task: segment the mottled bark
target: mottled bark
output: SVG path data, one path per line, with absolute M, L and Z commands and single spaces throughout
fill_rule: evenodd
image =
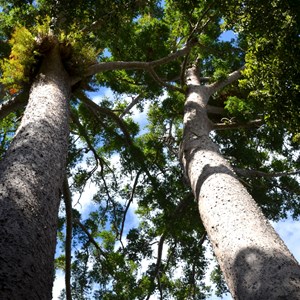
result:
M 68 77 L 61 62 L 58 48 L 54 47 L 45 57 L 40 72 L 31 89 L 28 103 L 21 123 L 8 151 L 0 164 L 0 299 L 31 299 L 51 299 L 54 270 L 54 257 L 56 242 L 57 216 L 67 153 L 68 133 L 69 135 L 68 122 L 69 116 L 67 100 L 69 96 L 70 85 Z
M 289 299 L 300 299 L 300 269 L 297 262 L 262 213 L 256 203 L 236 177 L 230 165 L 220 154 L 218 148 L 209 137 L 209 132 L 213 127 L 207 116 L 206 106 L 210 96 L 215 90 L 217 86 L 223 87 L 223 84 L 207 86 L 200 85 L 197 71 L 194 67 L 187 70 L 187 84 L 188 88 L 185 106 L 184 123 L 184 134 L 181 151 L 183 163 L 188 181 L 198 202 L 201 217 L 233 298 L 242 300 Z M 238 77 L 236 73 L 232 73 L 234 77 Z

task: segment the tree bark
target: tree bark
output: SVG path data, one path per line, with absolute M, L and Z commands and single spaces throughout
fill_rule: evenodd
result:
M 300 299 L 300 268 L 297 262 L 263 214 L 251 196 L 239 181 L 230 165 L 220 154 L 218 148 L 209 138 L 209 134 L 213 127 L 207 116 L 206 108 L 210 95 L 214 92 L 217 85 L 207 86 L 201 86 L 196 67 L 191 67 L 186 73 L 187 91 L 184 118 L 184 131 L 181 149 L 182 161 L 187 177 L 199 206 L 199 212 L 230 291 L 234 299 L 248 300 L 283 299 Z
M 56 244 L 56 235 L 58 211 L 67 153 L 69 129 L 68 124 L 69 117 L 68 100 L 70 89 L 69 78 L 60 59 L 59 49 L 56 45 L 45 57 L 39 74 L 32 86 L 27 106 L 20 126 L 4 158 L 0 163 L 0 174 L 1 178 L 0 187 L 0 299 L 51 299 L 54 270 L 54 256 Z

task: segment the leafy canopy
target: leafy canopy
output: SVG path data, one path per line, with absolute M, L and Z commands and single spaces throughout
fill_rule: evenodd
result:
M 209 101 L 209 105 L 218 108 L 218 113 L 208 112 L 211 120 L 227 129 L 234 123 L 240 125 L 239 129 L 214 131 L 212 138 L 220 147 L 220 152 L 230 159 L 234 169 L 249 171 L 240 174 L 242 181 L 269 219 L 278 220 L 290 214 L 296 219 L 299 215 L 299 183 L 294 176 L 275 176 L 299 169 L 299 159 L 297 155 L 299 147 L 299 8 L 295 1 L 220 1 L 166 0 L 163 5 L 157 1 L 79 1 L 19 1 L 1 1 L 0 23 L 1 95 L 4 103 L 25 95 L 39 70 L 40 63 L 52 44 L 59 44 L 65 67 L 72 78 L 80 78 L 73 87 L 70 99 L 71 115 L 71 129 L 67 170 L 73 195 L 72 294 L 74 299 L 149 299 L 150 295 L 159 295 L 164 299 L 204 299 L 212 292 L 205 279 L 208 261 L 205 255 L 205 231 L 198 214 L 197 205 L 185 181 L 178 159 L 178 150 L 182 135 L 182 121 L 185 96 L 184 70 L 197 60 L 202 84 L 208 84 L 225 79 L 229 73 L 245 65 L 242 79 L 216 92 Z M 157 65 L 151 69 L 117 69 L 81 77 L 93 65 L 118 61 L 155 61 L 183 49 L 189 43 L 193 43 L 189 53 L 167 63 Z M 19 107 L 0 121 L 0 155 L 4 154 L 17 127 L 24 108 Z M 62 205 L 59 223 L 57 268 L 65 269 L 65 213 Z M 93 203 L 87 208 L 80 208 L 76 201 L 91 184 L 94 188 Z M 218 294 L 226 291 L 219 269 L 215 269 L 212 277 L 217 282 Z M 261 119 L 260 127 L 242 128 L 248 121 Z M 234 35 L 230 41 L 224 41 L 221 34 L 233 29 Z M 110 88 L 112 97 L 103 96 L 103 87 Z M 135 105 L 142 118 L 138 121 L 132 112 Z

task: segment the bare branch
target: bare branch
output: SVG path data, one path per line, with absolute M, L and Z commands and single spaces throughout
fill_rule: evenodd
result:
M 153 68 L 149 68 L 149 70 L 148 70 L 153 79 L 159 84 L 166 87 L 171 90 L 178 91 L 182 93 L 184 92 L 183 89 L 177 87 L 173 85 L 167 83 L 162 80 L 157 74 L 154 70 Z
M 120 119 L 123 119 L 126 114 L 128 114 L 131 109 L 132 108 L 143 98 L 143 94 L 140 94 L 133 99 L 132 100 L 131 102 L 120 115 L 120 117 L 119 115 Z
M 111 110 L 110 109 L 105 107 L 101 107 L 87 97 L 83 97 L 85 98 L 81 98 L 82 102 L 83 102 L 90 108 L 96 112 L 107 115 L 109 117 L 114 120 L 122 131 L 126 139 L 127 143 L 130 143 L 131 138 L 129 133 L 123 120 L 118 116 Z
M 152 277 L 152 280 L 154 283 L 155 277 L 158 281 L 158 283 L 160 294 L 162 294 L 162 291 L 160 283 L 160 278 L 159 273 L 161 264 L 163 248 L 164 242 L 166 237 L 166 233 L 163 233 L 161 237 L 160 238 L 158 245 L 158 251 L 156 264 L 154 273 Z M 149 300 L 151 295 L 152 291 L 149 291 L 148 295 L 146 299 Z
M 86 72 L 84 73 L 82 77 L 76 77 L 71 80 L 71 84 L 73 85 L 79 81 L 84 77 L 88 77 L 104 71 L 121 70 L 144 70 L 148 71 L 152 68 L 168 63 L 174 60 L 187 54 L 190 50 L 197 42 L 195 39 L 191 39 L 183 48 L 160 59 L 151 62 L 131 61 L 127 62 L 123 61 L 107 62 L 101 62 L 94 64 L 87 68 Z
M 80 122 L 77 116 L 72 110 L 70 113 L 70 114 L 72 121 L 77 127 L 81 136 L 84 138 L 89 148 L 92 152 L 97 163 L 99 161 L 102 169 L 103 167 L 102 163 L 103 163 L 102 159 L 98 154 L 94 147 L 93 146 L 91 141 L 83 126 Z
M 225 109 L 221 107 L 211 106 L 212 105 L 207 105 L 206 107 L 207 113 L 220 115 L 224 115 L 225 113 Z
M 63 195 L 65 203 L 66 217 L 66 231 L 65 252 L 65 277 L 66 295 L 66 299 L 68 300 L 72 300 L 71 285 L 71 256 L 72 234 L 72 198 L 68 182 L 67 176 L 65 174 L 65 178 L 63 184 Z
M 158 282 L 159 289 L 161 296 L 162 294 L 162 290 L 160 282 L 160 277 L 159 273 L 161 264 L 163 249 L 164 242 L 166 237 L 166 233 L 164 233 L 161 237 L 158 246 L 158 250 L 156 266 L 155 273 L 155 277 L 157 278 Z
M 148 169 L 147 165 L 145 163 L 145 158 L 144 154 L 139 148 L 134 145 L 130 135 L 127 130 L 126 126 L 123 120 L 119 118 L 116 114 L 109 109 L 98 106 L 98 105 L 85 96 L 85 97 L 80 98 L 91 110 L 97 117 L 98 113 L 107 115 L 114 119 L 119 126 L 119 128 L 123 131 L 127 145 L 133 148 L 136 154 L 139 158 L 138 159 L 141 166 L 143 170 L 151 181 L 154 186 L 156 186 L 156 178 L 152 176 Z M 103 180 L 105 184 L 104 178 L 103 176 Z M 107 193 L 108 195 L 108 191 L 107 189 Z M 105 186 L 106 188 L 106 183 Z
M 151 67 L 154 67 L 162 65 L 170 62 L 189 53 L 192 47 L 196 44 L 197 44 L 197 40 L 195 39 L 191 39 L 191 40 L 187 42 L 185 46 L 181 49 L 173 53 L 172 53 L 165 57 L 151 62 L 149 63 Z
M 200 77 L 200 82 L 206 83 L 210 81 L 212 78 L 210 77 Z
M 133 200 L 134 195 L 138 181 L 139 177 L 142 172 L 140 169 L 136 176 L 133 185 L 131 193 L 130 198 L 125 209 L 120 232 L 120 241 L 123 248 L 124 249 L 123 243 L 122 242 L 122 238 L 125 222 L 127 213 L 131 204 Z
M 212 130 L 220 130 L 235 129 L 248 128 L 252 128 L 259 127 L 264 124 L 264 121 L 262 119 L 258 119 L 250 121 L 246 123 L 237 123 L 228 119 L 227 118 L 228 122 L 214 124 Z M 222 118 L 224 119 L 226 118 Z
M 84 77 L 88 77 L 104 71 L 121 70 L 146 70 L 149 68 L 150 64 L 149 62 L 131 61 L 132 62 L 118 61 L 114 61 L 110 62 L 100 62 L 89 67 L 86 71 L 84 75 Z
M 104 172 L 104 165 L 106 165 L 106 167 L 112 171 L 103 158 L 101 158 L 98 154 L 84 128 L 77 117 L 74 112 L 71 111 L 71 117 L 73 122 L 77 127 L 81 136 L 85 139 L 87 144 L 89 148 L 92 152 L 94 156 L 96 164 L 93 168 L 88 174 L 87 178 L 85 179 L 85 183 L 83 187 L 83 189 L 87 182 L 98 168 L 99 164 L 100 166 L 100 170 L 99 174 L 101 178 L 104 185 L 106 194 L 109 200 L 113 203 L 113 201 L 109 193 L 109 190 L 105 179 Z M 117 180 L 114 177 L 115 181 Z
M 92 111 L 97 114 L 100 113 L 100 114 L 104 114 L 113 119 L 122 131 L 125 137 L 126 142 L 129 146 L 131 143 L 131 137 L 123 120 L 118 116 L 111 110 L 107 108 L 103 107 L 101 107 L 91 100 L 82 92 L 79 96 L 80 100 Z
M 86 227 L 77 219 L 73 221 L 82 229 L 82 230 L 87 236 L 91 244 L 93 244 L 98 252 L 100 254 L 104 257 L 106 258 L 107 254 L 106 251 L 105 251 L 102 249 L 101 248 L 90 233 Z
M 242 76 L 241 72 L 245 67 L 246 66 L 242 66 L 242 67 L 235 71 L 229 74 L 227 78 L 224 80 L 218 81 L 213 83 L 209 85 L 207 85 L 209 93 L 212 94 L 213 94 L 221 89 L 237 80 Z
M 2 119 L 6 117 L 9 114 L 20 108 L 22 108 L 25 106 L 29 96 L 29 92 L 27 91 L 22 92 L 24 93 L 19 94 L 10 100 L 7 101 L 1 104 L 0 105 L 0 119 Z
M 296 175 L 300 174 L 300 170 L 293 171 L 287 172 L 273 172 L 269 173 L 261 171 L 255 170 L 246 169 L 234 168 L 235 172 L 239 175 L 243 177 L 258 177 L 271 178 L 287 176 Z

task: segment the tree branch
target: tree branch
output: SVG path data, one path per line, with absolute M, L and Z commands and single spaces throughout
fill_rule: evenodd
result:
M 133 61 L 129 62 L 121 61 L 113 61 L 111 62 L 100 62 L 89 67 L 85 72 L 83 77 L 88 77 L 104 71 L 121 70 L 146 70 L 150 67 L 150 63 L 148 62 Z
M 91 100 L 82 92 L 81 91 L 80 97 L 79 97 L 81 101 L 95 113 L 95 112 L 106 115 L 115 121 L 115 122 L 122 131 L 125 137 L 126 143 L 129 144 L 131 143 L 131 137 L 126 127 L 126 125 L 122 119 L 118 116 L 111 110 L 107 108 L 103 107 L 101 107 Z
M 128 114 L 131 109 L 132 108 L 144 97 L 142 96 L 144 95 L 140 94 L 133 99 L 132 100 L 130 104 L 129 102 L 129 104 L 120 115 L 120 117 L 119 115 L 120 119 L 123 119 L 126 114 Z
M 211 95 L 237 80 L 242 76 L 241 72 L 245 67 L 246 66 L 242 66 L 242 67 L 235 71 L 229 74 L 227 78 L 224 80 L 218 81 L 213 83 L 209 85 L 207 85 L 208 90 Z
M 104 250 L 102 250 L 98 244 L 92 236 L 86 227 L 77 219 L 73 221 L 82 229 L 82 230 L 87 236 L 91 244 L 93 244 L 98 252 L 105 258 L 106 258 L 107 254 Z
M 65 175 L 64 181 L 63 184 L 63 195 L 65 203 L 66 217 L 66 231 L 65 252 L 65 277 L 66 295 L 66 299 L 68 300 L 72 300 L 71 285 L 71 259 L 72 231 L 72 198 L 71 193 L 69 187 L 67 176 Z
M 210 2 L 207 7 L 203 10 L 202 15 L 201 15 L 189 36 L 188 40 L 190 40 L 193 36 L 195 32 L 200 33 L 203 31 L 203 30 L 211 20 L 212 18 L 212 16 L 209 16 L 205 23 L 201 26 L 200 31 L 199 28 L 200 24 L 204 18 L 208 13 L 208 12 L 211 8 L 213 6 L 214 2 Z
M 172 53 L 165 57 L 151 62 L 149 63 L 151 67 L 154 67 L 162 65 L 170 62 L 189 53 L 192 47 L 197 44 L 198 40 L 193 38 L 189 40 L 183 48 L 173 53 Z
M 27 101 L 29 96 L 29 92 L 27 91 L 25 91 L 20 94 L 19 94 L 10 100 L 7 101 L 1 104 L 0 105 L 0 119 L 2 119 L 6 117 L 9 114 L 20 108 L 23 108 L 25 105 Z
M 158 245 L 158 251 L 156 264 L 153 276 L 152 277 L 152 281 L 153 283 L 156 277 L 158 281 L 158 283 L 160 294 L 162 294 L 162 291 L 160 283 L 159 272 L 161 264 L 163 248 L 164 242 L 166 237 L 166 233 L 163 233 L 161 237 L 160 238 Z M 152 293 L 152 291 L 149 291 L 148 295 L 146 299 L 147 300 L 149 300 Z
M 120 242 L 122 246 L 123 250 L 124 248 L 122 241 L 122 237 L 125 223 L 127 213 L 131 204 L 133 200 L 134 195 L 140 174 L 142 173 L 142 170 L 139 170 L 137 174 L 134 182 L 133 185 L 131 193 L 130 198 L 125 209 L 120 232 Z
M 234 170 L 239 176 L 246 177 L 261 177 L 268 178 L 281 177 L 285 176 L 296 175 L 300 174 L 300 170 L 293 171 L 289 172 L 273 172 L 269 173 L 261 171 L 255 170 L 246 169 L 234 168 Z
M 109 189 L 108 189 L 104 174 L 104 165 L 105 165 L 112 171 L 103 158 L 100 157 L 97 152 L 92 143 L 83 126 L 80 122 L 78 118 L 75 114 L 75 113 L 71 111 L 71 117 L 73 122 L 78 128 L 80 134 L 85 140 L 88 145 L 89 148 L 92 152 L 94 156 L 96 163 L 96 164 L 92 170 L 88 173 L 88 177 L 85 180 L 85 182 L 84 187 L 88 180 L 93 174 L 97 169 L 100 164 L 100 176 L 103 182 L 108 199 L 112 200 L 113 201 L 109 193 Z
M 72 121 L 77 127 L 81 136 L 84 138 L 89 148 L 92 152 L 97 163 L 99 161 L 101 168 L 103 168 L 103 162 L 101 156 L 100 158 L 97 152 L 93 146 L 91 141 L 87 133 L 86 132 L 84 127 L 80 122 L 77 115 L 71 110 L 70 114 Z
M 258 119 L 250 121 L 246 123 L 238 123 L 234 122 L 229 119 L 226 118 L 226 122 L 222 123 L 218 123 L 214 124 L 212 130 L 220 130 L 235 129 L 248 128 L 252 128 L 259 127 L 264 124 L 264 121 L 262 119 Z M 223 119 L 225 119 L 224 117 Z
M 121 70 L 143 70 L 148 71 L 152 68 L 171 62 L 178 58 L 183 56 L 188 53 L 193 46 L 197 43 L 196 39 L 191 39 L 183 48 L 160 59 L 148 62 L 134 61 L 127 62 L 123 61 L 105 62 L 101 62 L 94 64 L 87 68 L 85 72 L 82 77 L 76 77 L 71 80 L 71 85 L 74 85 L 84 77 L 88 77 L 104 71 Z
M 148 70 L 153 79 L 159 84 L 166 87 L 171 90 L 178 91 L 182 93 L 184 92 L 183 89 L 177 87 L 173 85 L 167 83 L 162 80 L 157 74 L 153 68 L 149 68 L 149 70 Z
M 79 98 L 84 102 L 97 117 L 97 112 L 101 114 L 106 114 L 111 117 L 119 124 L 119 128 L 123 131 L 127 145 L 130 146 L 132 151 L 135 151 L 136 158 L 138 159 L 141 166 L 143 170 L 146 174 L 152 183 L 155 188 L 156 184 L 156 178 L 151 175 L 145 162 L 146 159 L 144 153 L 139 149 L 141 148 L 136 147 L 133 142 L 130 135 L 127 130 L 126 126 L 123 120 L 121 119 L 114 113 L 110 110 L 99 106 L 88 98 L 82 93 L 85 97 Z
M 211 106 L 212 105 L 207 105 L 206 107 L 207 113 L 220 115 L 224 115 L 225 113 L 225 109 L 221 107 Z
M 205 83 L 206 83 L 212 80 L 212 78 L 210 77 L 200 77 L 200 82 Z

